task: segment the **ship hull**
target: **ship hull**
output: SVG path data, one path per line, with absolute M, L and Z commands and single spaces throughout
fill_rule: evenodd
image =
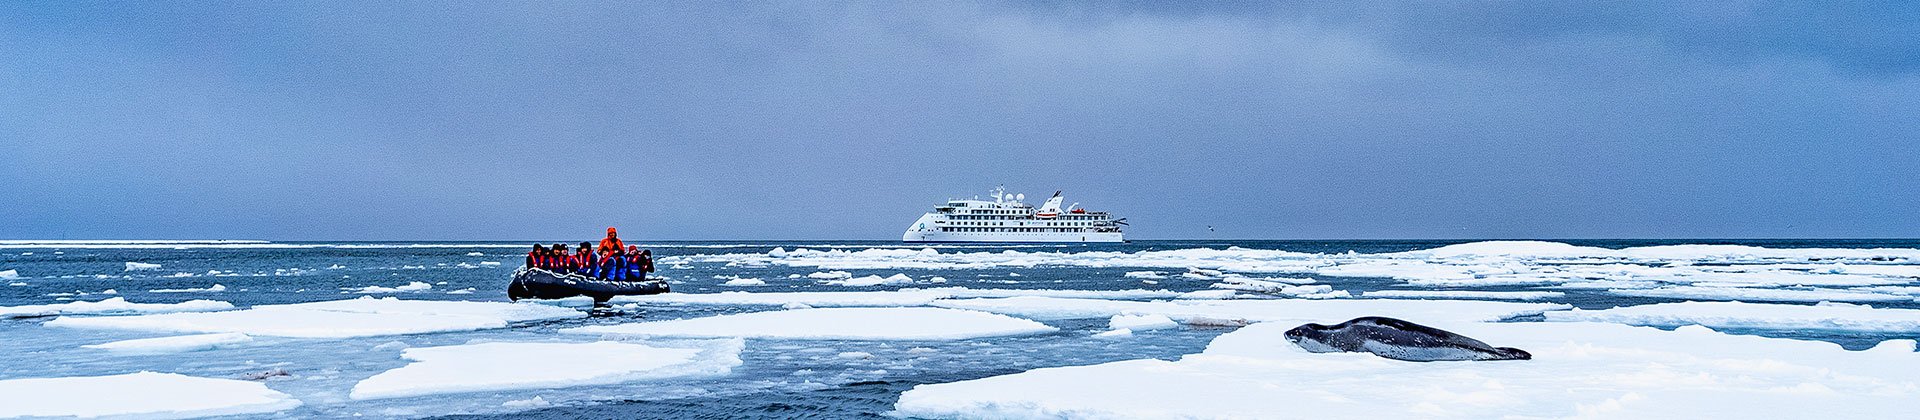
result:
M 903 235 L 903 242 L 916 243 L 950 242 L 954 243 L 965 242 L 998 243 L 1124 243 L 1122 232 L 1064 232 L 987 232 L 981 233 L 965 232 L 909 231 Z

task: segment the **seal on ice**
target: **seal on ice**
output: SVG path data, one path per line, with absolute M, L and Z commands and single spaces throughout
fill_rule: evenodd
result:
M 1285 333 L 1286 338 L 1307 351 L 1317 353 L 1340 352 L 1367 352 L 1390 359 L 1410 361 L 1530 360 L 1531 356 L 1527 351 L 1508 347 L 1493 347 L 1476 339 L 1398 319 L 1382 317 L 1362 317 L 1332 326 L 1310 323 L 1291 329 Z

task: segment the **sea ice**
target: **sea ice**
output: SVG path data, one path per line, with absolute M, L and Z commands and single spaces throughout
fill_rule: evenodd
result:
M 1115 315 L 1109 321 L 1109 328 L 1115 330 L 1125 329 L 1130 330 L 1151 330 L 1177 327 L 1179 324 L 1166 316 L 1158 314 L 1151 314 L 1147 315 Z
M 15 279 L 20 278 L 20 276 L 17 271 L 18 270 L 11 269 L 7 270 L 0 270 L 0 279 Z
M 1863 291 L 1832 289 L 1773 289 L 1738 287 L 1716 287 L 1672 286 L 1649 289 L 1609 289 L 1609 293 L 1626 296 L 1652 297 L 1661 298 L 1743 301 L 1808 302 L 1830 301 L 1857 302 L 1914 301 L 1914 297 Z
M 1312 322 L 1340 322 L 1361 316 L 1384 316 L 1408 319 L 1455 321 L 1494 321 L 1571 307 L 1562 304 L 1440 300 L 1325 300 L 1279 299 L 1245 300 L 1185 300 L 1148 302 L 1038 297 L 1029 296 L 993 299 L 938 300 L 932 306 L 976 310 L 1037 319 L 1093 319 L 1125 314 L 1141 315 L 1158 314 L 1185 323 L 1201 320 L 1231 323 L 1262 322 L 1270 321 L 1299 323 Z
M 224 311 L 235 308 L 230 303 L 210 300 L 194 300 L 171 304 L 131 303 L 120 297 L 115 297 L 95 302 L 79 301 L 55 304 L 31 305 L 0 307 L 0 318 L 17 318 L 62 315 L 88 315 L 133 314 L 137 313 L 152 314 L 183 312 Z
M 433 301 L 364 298 L 284 305 L 263 305 L 239 311 L 145 315 L 112 317 L 63 317 L 46 322 L 47 326 L 79 328 L 112 329 L 186 333 L 210 333 L 235 332 L 258 336 L 309 338 L 343 338 L 462 331 L 501 328 L 516 323 L 586 317 L 586 312 L 546 305 L 493 302 Z
M 227 290 L 226 286 L 219 284 L 215 284 L 206 288 L 169 289 L 157 289 L 149 290 L 150 293 L 210 293 L 223 292 Z
M 681 377 L 724 375 L 742 363 L 739 354 L 744 346 L 743 340 L 705 340 L 696 348 L 657 347 L 643 344 L 608 341 L 581 343 L 542 342 L 499 342 L 404 349 L 402 357 L 414 363 L 375 375 L 356 384 L 350 392 L 350 398 L 358 400 L 486 391 L 538 389 L 610 384 Z M 539 360 L 540 369 L 526 368 L 529 360 Z
M 116 341 L 100 344 L 82 345 L 83 348 L 99 349 L 122 353 L 143 354 L 157 354 L 199 351 L 252 342 L 253 337 L 240 333 L 213 333 Z
M 892 291 L 852 292 L 728 292 L 705 294 L 690 294 L 676 293 L 634 296 L 616 296 L 610 302 L 617 303 L 728 305 L 763 305 L 776 306 L 790 304 L 801 304 L 813 307 L 869 307 L 924 306 L 941 299 L 1028 296 L 1099 299 L 1151 299 L 1176 297 L 1182 293 L 1163 290 L 1064 290 L 1042 289 L 975 289 L 955 287 L 924 289 L 904 289 Z
M 1309 353 L 1287 342 L 1283 335 L 1291 323 L 1262 323 L 1217 337 L 1205 351 L 1173 361 L 1142 359 L 1087 366 L 1037 369 L 1021 373 L 945 384 L 920 385 L 900 396 L 893 415 L 918 418 L 1308 418 L 1312 419 L 1566 417 L 1643 418 L 1891 418 L 1906 416 L 1913 398 L 1920 398 L 1920 356 L 1913 353 L 1913 340 L 1890 340 L 1870 351 L 1851 352 L 1829 343 L 1722 334 L 1697 326 L 1671 331 L 1608 324 L 1490 323 L 1442 324 L 1446 329 L 1497 345 L 1526 349 L 1534 360 L 1486 362 L 1403 362 L 1363 353 Z
M 935 308 L 908 307 L 904 308 L 821 308 L 760 312 L 676 320 L 632 323 L 562 329 L 562 333 L 689 337 L 726 337 L 837 340 L 955 340 L 971 338 L 1049 333 L 1057 330 L 1037 322 L 983 312 Z
M 1621 307 L 1602 310 L 1579 310 L 1547 312 L 1543 315 L 1548 322 L 1607 322 L 1633 325 L 1664 326 L 1700 325 L 1716 328 L 1741 328 L 1791 330 L 1826 330 L 1895 333 L 1920 333 L 1920 310 L 1909 309 L 1877 308 L 1861 305 L 1844 305 L 1838 304 L 1806 305 L 1729 302 L 1680 302 Z
M 0 405 L 0 418 L 31 417 L 81 417 L 154 418 L 167 419 L 273 413 L 301 406 L 301 402 L 258 382 L 196 377 L 169 373 L 140 372 L 106 376 L 14 379 L 0 380 L 0 392 L 7 402 Z
M 351 294 L 381 294 L 424 291 L 434 288 L 432 284 L 418 281 L 413 281 L 408 284 L 394 287 L 370 286 L 359 288 L 344 288 L 342 293 Z
M 721 284 L 725 286 L 764 286 L 768 284 L 766 282 L 757 278 L 733 278 Z
M 883 278 L 876 275 L 871 275 L 863 277 L 838 280 L 831 280 L 823 281 L 822 284 L 828 285 L 857 287 L 887 285 L 906 285 L 913 284 L 914 280 L 910 277 L 903 274 L 897 273 L 891 276 Z
M 158 264 L 135 262 L 125 262 L 125 269 L 122 271 L 156 270 L 161 268 L 162 264 Z
M 1363 292 L 1362 297 L 1379 298 L 1428 298 L 1451 299 L 1481 299 L 1504 300 L 1537 300 L 1554 299 L 1564 297 L 1564 292 L 1516 291 L 1469 291 L 1447 290 L 1381 290 Z

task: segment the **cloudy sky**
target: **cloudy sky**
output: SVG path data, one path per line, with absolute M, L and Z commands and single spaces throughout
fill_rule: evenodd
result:
M 565 239 L 620 225 L 633 237 L 664 239 L 894 239 L 916 216 L 944 198 L 982 194 L 998 183 L 1035 197 L 1066 189 L 1069 200 L 1131 218 L 1130 238 L 1920 237 L 1920 2 L 1259 2 L 1190 6 L 1180 2 L 1095 3 L 827 2 L 48 2 L 0 7 L 0 238 L 235 238 L 285 240 Z

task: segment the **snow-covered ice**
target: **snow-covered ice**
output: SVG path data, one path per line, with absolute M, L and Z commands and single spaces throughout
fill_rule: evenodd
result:
M 1150 314 L 1146 315 L 1116 315 L 1109 319 L 1109 328 L 1115 330 L 1151 330 L 1177 327 L 1179 324 L 1167 316 L 1158 314 Z
M 239 333 L 212 333 L 127 340 L 81 346 L 87 348 L 106 350 L 120 353 L 147 354 L 175 353 L 205 350 L 253 342 L 253 337 Z
M 124 271 L 156 270 L 162 268 L 162 264 L 157 264 L 137 262 L 124 262 Z
M 743 340 L 703 340 L 694 347 L 659 347 L 645 344 L 610 341 L 579 343 L 547 342 L 499 342 L 404 349 L 402 357 L 414 363 L 377 374 L 354 385 L 349 396 L 357 400 L 468 392 L 554 388 L 610 384 L 681 377 L 724 375 L 742 363 L 739 354 L 744 346 Z M 538 361 L 537 368 L 530 367 L 530 361 Z
M 1386 316 L 1412 320 L 1479 321 L 1488 322 L 1570 307 L 1562 304 L 1476 301 L 1432 300 L 1314 300 L 1292 299 L 1232 300 L 1186 300 L 1146 302 L 1038 297 L 1027 296 L 1010 298 L 947 300 L 934 301 L 932 306 L 976 310 L 1037 319 L 1094 319 L 1126 314 L 1138 315 L 1159 314 L 1184 323 L 1191 323 L 1195 320 L 1214 321 L 1264 322 L 1273 321 L 1300 323 L 1313 322 L 1340 322 L 1361 316 Z
M 1732 287 L 1671 286 L 1651 289 L 1609 289 L 1609 293 L 1628 296 L 1687 299 L 1743 301 L 1806 302 L 1835 301 L 1860 302 L 1912 301 L 1914 297 L 1899 295 L 1855 290 L 1811 288 L 1807 289 L 1779 289 Z
M 308 338 L 343 338 L 477 330 L 500 328 L 516 323 L 586 317 L 586 312 L 547 305 L 491 302 L 430 301 L 364 297 L 354 299 L 283 305 L 264 305 L 237 311 L 146 315 L 111 317 L 64 317 L 45 322 L 47 326 L 79 328 L 132 330 L 185 333 L 213 333 L 232 332 L 260 336 Z
M 920 385 L 900 396 L 894 414 L 907 417 L 942 418 L 1300 418 L 1329 419 L 1412 418 L 1555 418 L 1578 417 L 1631 418 L 1892 418 L 1907 416 L 1912 399 L 1920 397 L 1920 359 L 1911 340 L 1890 340 L 1870 351 L 1847 351 L 1835 344 L 1723 334 L 1697 326 L 1670 331 L 1610 324 L 1478 323 L 1437 325 L 1496 345 L 1522 348 L 1534 354 L 1534 360 L 1487 362 L 1402 362 L 1362 353 L 1309 353 L 1285 341 L 1282 333 L 1294 324 L 1264 322 L 1218 337 L 1204 352 L 1173 361 L 1142 359 L 1087 366 L 1037 369 L 1021 373 L 952 383 Z
M 840 286 L 858 287 L 888 285 L 907 285 L 914 284 L 915 280 L 909 276 L 897 273 L 893 275 L 885 278 L 876 275 L 872 275 L 856 278 L 823 281 L 822 284 Z
M 99 417 L 165 419 L 272 413 L 290 409 L 303 405 L 300 401 L 257 382 L 196 377 L 170 373 L 140 372 L 119 375 L 76 377 L 12 379 L 0 380 L 0 394 L 6 402 L 0 405 L 0 418 L 31 417 Z
M 1473 291 L 1451 290 L 1380 290 L 1363 292 L 1362 296 L 1372 298 L 1425 298 L 1448 299 L 1481 299 L 1504 300 L 1541 300 L 1561 298 L 1566 294 L 1561 292 L 1527 291 Z
M 121 297 L 115 297 L 93 302 L 79 301 L 56 304 L 28 305 L 0 307 L 0 318 L 15 318 L 66 315 L 151 314 L 186 312 L 223 311 L 233 309 L 233 305 L 224 301 L 196 300 L 169 304 L 147 303 L 132 303 Z
M 355 294 L 385 294 L 423 291 L 432 289 L 433 285 L 429 283 L 417 281 L 412 281 L 407 284 L 394 287 L 372 286 L 345 289 L 342 293 Z
M 610 302 L 617 303 L 730 305 L 767 305 L 776 306 L 796 303 L 814 307 L 863 307 L 926 306 L 937 300 L 944 299 L 1031 296 L 1097 299 L 1156 299 L 1177 297 L 1183 293 L 1161 290 L 1065 290 L 1043 289 L 976 289 L 956 287 L 922 289 L 904 289 L 892 291 L 852 292 L 727 292 L 704 294 L 684 293 L 614 297 Z
M 10 268 L 9 270 L 0 270 L 0 279 L 15 279 L 20 278 L 18 271 Z
M 168 289 L 157 289 L 149 290 L 150 293 L 212 293 L 223 292 L 227 290 L 226 286 L 219 284 L 214 284 L 205 288 Z
M 1920 333 L 1920 310 L 1872 307 L 1864 305 L 1836 304 L 1804 305 L 1731 302 L 1679 302 L 1620 307 L 1602 310 L 1579 310 L 1547 312 L 1543 315 L 1548 322 L 1607 322 L 1633 325 L 1664 326 L 1700 325 L 1716 328 L 1742 328 L 1788 330 L 1827 330 L 1906 333 Z
M 564 329 L 563 333 L 683 337 L 729 337 L 832 340 L 955 340 L 973 338 L 1048 333 L 1058 330 L 1037 322 L 984 312 L 924 307 L 898 308 L 817 308 L 748 313 L 700 318 L 583 327 Z

